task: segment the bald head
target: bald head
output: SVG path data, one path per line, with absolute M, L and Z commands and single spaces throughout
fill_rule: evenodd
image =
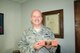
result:
M 43 17 L 42 19 L 42 14 L 40 10 L 33 10 L 31 16 L 31 21 L 33 25 L 42 25 L 42 21 Z
M 42 12 L 40 10 L 36 9 L 34 11 L 33 9 L 31 16 L 35 13 L 35 12 L 40 14 L 42 17 Z

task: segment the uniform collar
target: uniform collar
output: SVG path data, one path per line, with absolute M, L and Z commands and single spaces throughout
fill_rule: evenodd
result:
M 42 29 L 38 32 L 31 26 L 30 30 L 34 33 L 40 33 L 42 30 L 43 32 L 44 26 L 42 24 L 41 28 Z

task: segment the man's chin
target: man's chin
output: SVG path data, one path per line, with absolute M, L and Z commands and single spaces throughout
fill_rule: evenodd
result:
M 40 23 L 32 23 L 35 25 L 40 25 Z

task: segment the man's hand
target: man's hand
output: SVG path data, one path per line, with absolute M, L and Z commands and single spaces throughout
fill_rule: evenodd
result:
M 45 41 L 41 40 L 42 41 L 38 41 L 38 42 L 34 44 L 33 48 L 35 49 L 39 49 L 44 46 L 45 46 Z
M 54 46 L 58 46 L 58 42 L 59 41 L 55 40 L 50 41 L 53 43 L 50 45 Z
M 48 40 L 44 43 L 46 43 L 45 47 L 48 48 L 54 47 L 58 46 L 58 42 L 55 38 L 55 40 Z

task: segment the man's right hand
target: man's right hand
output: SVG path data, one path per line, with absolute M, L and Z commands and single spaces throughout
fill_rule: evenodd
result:
M 33 48 L 35 49 L 39 49 L 44 46 L 45 46 L 45 41 L 41 40 L 43 41 L 40 41 L 34 44 Z

